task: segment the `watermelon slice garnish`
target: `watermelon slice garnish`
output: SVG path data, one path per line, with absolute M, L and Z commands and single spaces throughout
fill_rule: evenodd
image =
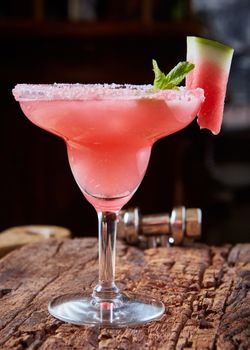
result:
M 234 50 L 232 48 L 215 41 L 198 37 L 188 36 L 187 39 L 187 61 L 194 64 L 195 68 L 186 76 L 186 87 L 189 89 L 194 89 L 199 87 L 204 89 L 205 99 L 198 114 L 198 119 L 197 121 L 200 127 L 209 129 L 214 134 L 218 134 L 221 128 L 227 84 Z

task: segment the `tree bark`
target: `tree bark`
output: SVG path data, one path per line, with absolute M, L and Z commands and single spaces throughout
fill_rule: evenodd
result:
M 162 300 L 166 306 L 166 312 L 161 319 L 139 327 L 116 329 L 70 325 L 57 320 L 48 314 L 47 307 L 49 300 L 59 294 L 89 290 L 96 284 L 98 276 L 97 240 L 92 238 L 84 239 L 50 239 L 40 243 L 31 244 L 14 251 L 0 260 L 0 349 L 6 350 L 39 349 L 45 350 L 84 349 L 158 349 L 166 350 L 183 349 L 218 349 L 225 350 L 250 348 L 250 299 L 248 291 L 250 284 L 250 244 L 239 244 L 235 246 L 211 247 L 204 245 L 194 245 L 190 247 L 178 247 L 149 249 L 144 251 L 118 243 L 116 277 L 118 286 L 122 289 L 145 294 Z

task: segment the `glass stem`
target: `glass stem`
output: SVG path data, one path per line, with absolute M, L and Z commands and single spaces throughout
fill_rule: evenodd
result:
M 99 281 L 96 287 L 94 288 L 93 297 L 100 300 L 110 300 L 119 297 L 119 290 L 115 284 L 115 261 L 116 243 L 116 239 L 118 216 L 118 212 L 112 212 L 106 211 L 104 212 L 98 212 L 98 230 L 99 238 L 98 236 L 99 246 Z

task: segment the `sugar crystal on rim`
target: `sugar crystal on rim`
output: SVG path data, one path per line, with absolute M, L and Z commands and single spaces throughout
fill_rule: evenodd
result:
M 152 98 L 168 100 L 190 101 L 194 98 L 203 96 L 203 89 L 188 90 L 184 87 L 179 87 L 178 89 L 168 90 L 155 90 L 152 85 L 114 84 L 116 83 L 108 84 L 62 84 L 55 83 L 53 84 L 17 84 L 13 90 L 13 94 L 17 101 L 34 100 L 79 100 L 126 99 L 131 99 Z

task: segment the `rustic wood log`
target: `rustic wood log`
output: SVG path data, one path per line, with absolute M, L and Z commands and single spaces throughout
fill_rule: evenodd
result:
M 84 239 L 66 239 L 62 240 L 50 239 L 43 242 L 25 246 L 12 252 L 0 260 L 0 349 L 6 350 L 39 349 L 45 350 L 84 349 L 198 349 L 218 349 L 225 350 L 250 348 L 250 297 L 248 292 L 250 284 L 250 244 L 239 244 L 235 246 L 211 247 L 204 245 L 195 245 L 191 247 L 178 247 L 149 249 L 144 251 L 118 243 L 117 262 L 117 274 L 118 285 L 125 290 L 142 293 L 162 299 L 166 306 L 167 310 L 160 320 L 139 327 L 116 329 L 70 325 L 59 321 L 50 316 L 47 311 L 48 301 L 57 294 L 86 290 L 94 286 L 97 280 L 97 242 L 93 237 Z
M 66 228 L 58 226 L 38 225 L 27 225 L 21 226 L 12 227 L 1 232 L 0 235 L 0 258 L 11 251 L 24 245 L 30 243 L 34 243 L 45 239 L 52 238 L 69 238 L 71 235 L 71 231 Z

